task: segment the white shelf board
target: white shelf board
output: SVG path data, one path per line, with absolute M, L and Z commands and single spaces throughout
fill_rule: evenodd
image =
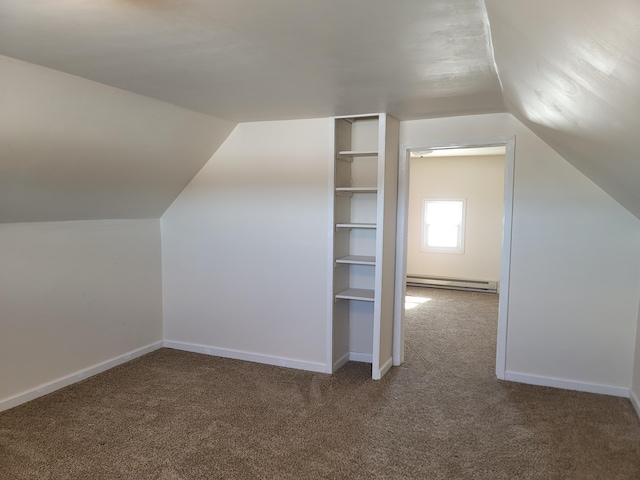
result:
M 378 191 L 377 187 L 336 187 L 336 195 L 350 195 L 358 193 L 377 193 Z
M 377 224 L 373 223 L 339 223 L 337 224 L 336 225 L 336 229 L 375 229 Z
M 348 162 L 353 162 L 353 157 L 374 157 L 378 156 L 378 150 L 346 150 L 344 151 L 339 151 L 336 155 L 336 159 L 341 160 Z
M 356 300 L 374 302 L 374 290 L 362 289 L 350 288 L 339 292 L 335 296 L 336 300 L 342 299 L 349 300 Z
M 341 264 L 366 265 L 375 266 L 375 256 L 350 255 L 346 256 L 335 260 L 336 263 Z
M 338 156 L 344 157 L 348 157 L 352 158 L 355 157 L 359 157 L 378 156 L 378 150 L 347 150 L 343 151 L 339 151 Z

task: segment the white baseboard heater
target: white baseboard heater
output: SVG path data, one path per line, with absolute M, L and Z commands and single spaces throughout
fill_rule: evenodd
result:
M 493 281 L 459 279 L 444 277 L 437 277 L 420 275 L 408 274 L 406 279 L 407 285 L 462 290 L 493 293 L 498 293 L 498 281 Z

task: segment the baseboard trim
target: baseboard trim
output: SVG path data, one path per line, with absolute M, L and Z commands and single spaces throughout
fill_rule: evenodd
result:
M 391 367 L 393 363 L 393 359 L 391 356 L 382 366 L 379 370 L 379 375 L 380 376 L 376 375 L 376 372 L 374 368 L 373 375 L 373 379 L 375 380 L 379 380 L 388 372 Z
M 328 366 L 322 363 L 318 363 L 302 361 L 286 358 L 229 349 L 197 344 L 165 340 L 162 345 L 167 348 L 221 357 L 283 367 L 322 373 L 330 373 Z
M 17 406 L 58 390 L 105 371 L 136 358 L 156 350 L 163 346 L 163 342 L 159 341 L 134 350 L 63 377 L 39 386 L 17 395 L 1 400 L 0 401 L 0 412 Z
M 336 372 L 337 370 L 343 366 L 350 360 L 350 356 L 349 352 L 347 352 L 341 357 L 333 363 L 333 371 L 331 372 Z
M 632 404 L 638 416 L 639 418 L 640 416 L 640 400 L 637 396 L 633 390 L 630 390 L 630 395 L 629 397 Z
M 349 361 L 353 361 L 367 363 L 372 364 L 373 362 L 373 355 L 371 354 L 362 353 L 354 352 L 349 352 L 348 359 Z
M 572 390 L 628 398 L 630 397 L 630 389 L 628 388 L 582 382 L 561 379 L 506 371 L 504 380 L 527 384 Z

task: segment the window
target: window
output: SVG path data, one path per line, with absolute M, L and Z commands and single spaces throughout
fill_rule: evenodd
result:
M 464 253 L 464 231 L 466 199 L 444 199 L 424 198 L 423 201 L 422 219 L 423 219 L 421 248 L 425 251 L 447 253 Z

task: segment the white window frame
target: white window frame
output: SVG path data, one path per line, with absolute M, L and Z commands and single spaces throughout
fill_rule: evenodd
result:
M 424 197 L 422 200 L 422 209 L 421 220 L 422 224 L 421 233 L 421 251 L 437 253 L 443 253 L 464 254 L 465 250 L 465 238 L 466 216 L 466 198 L 442 198 Z M 462 211 L 461 222 L 459 226 L 458 237 L 458 245 L 454 247 L 440 247 L 430 246 L 427 244 L 429 227 L 426 221 L 427 205 L 429 203 L 442 201 L 452 202 L 454 201 L 462 203 Z

